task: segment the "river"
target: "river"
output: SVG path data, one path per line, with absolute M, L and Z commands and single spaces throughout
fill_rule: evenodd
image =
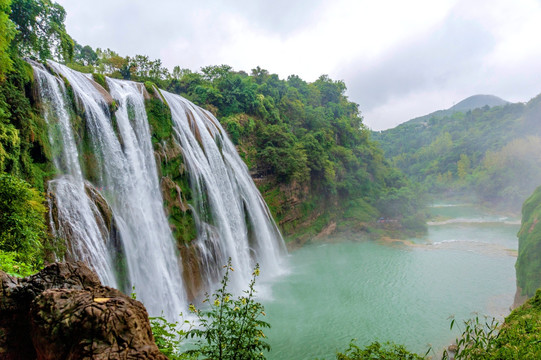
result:
M 353 338 L 360 347 L 376 340 L 405 344 L 410 350 L 423 354 L 431 346 L 437 353 L 456 338 L 459 330 L 449 331 L 450 316 L 454 316 L 458 323 L 477 314 L 501 317 L 507 315 L 515 292 L 515 263 L 518 244 L 516 236 L 520 226 L 519 219 L 496 215 L 470 205 L 435 205 L 430 209 L 435 219 L 429 223 L 427 236 L 405 242 L 378 242 L 354 239 L 326 244 L 311 244 L 291 253 L 287 259 L 289 272 L 271 285 L 271 297 L 262 296 L 267 314 L 266 319 L 273 327 L 266 331 L 272 350 L 267 359 L 334 359 L 336 351 L 344 351 Z

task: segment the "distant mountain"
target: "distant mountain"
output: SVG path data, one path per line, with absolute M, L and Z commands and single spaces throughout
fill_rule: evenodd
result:
M 427 115 L 426 115 L 412 119 L 405 123 L 423 123 L 427 121 L 431 118 L 442 118 L 451 115 L 456 112 L 465 112 L 479 108 L 484 108 L 482 107 L 488 106 L 489 108 L 497 106 L 504 106 L 510 102 L 493 95 L 473 95 L 463 100 L 449 108 L 444 110 L 438 110 Z
M 473 110 L 477 108 L 481 108 L 486 106 L 491 107 L 498 106 L 502 106 L 508 104 L 509 102 L 498 97 L 493 95 L 473 95 L 461 101 L 447 110 L 454 111 L 463 111 Z
M 372 133 L 372 138 L 379 142 L 387 157 L 398 167 L 413 180 L 421 182 L 430 192 L 439 193 L 449 191 L 475 193 L 484 201 L 519 207 L 535 188 L 541 184 L 541 94 L 527 103 L 510 103 L 492 95 L 477 95 L 468 98 L 446 110 L 441 110 L 406 122 L 392 129 Z

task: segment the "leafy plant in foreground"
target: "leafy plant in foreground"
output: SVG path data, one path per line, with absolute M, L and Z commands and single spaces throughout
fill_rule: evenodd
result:
M 254 300 L 255 292 L 255 279 L 259 274 L 259 265 L 255 266 L 249 286 L 249 289 L 244 291 L 244 295 L 234 299 L 227 289 L 230 271 L 234 271 L 231 265 L 231 259 L 229 259 L 220 287 L 211 297 L 207 294 L 204 302 L 209 302 L 210 310 L 199 310 L 190 304 L 190 311 L 199 318 L 199 327 L 188 330 L 188 337 L 198 338 L 196 350 L 191 350 L 186 353 L 201 355 L 204 359 L 223 360 L 242 360 L 265 359 L 263 351 L 270 351 L 270 345 L 262 339 L 266 337 L 262 329 L 271 327 L 267 322 L 260 320 L 260 316 L 265 316 L 264 308 L 262 304 Z
M 375 359 L 398 360 L 422 360 L 426 358 L 407 350 L 404 346 L 388 342 L 383 344 L 376 341 L 363 348 L 361 348 L 351 342 L 349 346 L 344 353 L 337 353 L 336 358 L 338 360 L 370 360 Z
M 191 355 L 187 353 L 180 353 L 180 346 L 182 342 L 186 337 L 193 325 L 187 320 L 183 322 L 190 325 L 188 331 L 183 330 L 177 322 L 169 322 L 162 316 L 158 317 L 151 317 L 150 320 L 152 331 L 156 344 L 161 352 L 171 360 L 178 360 L 185 359 L 183 360 L 196 359 L 196 355 Z
M 463 359 L 489 359 L 493 358 L 491 355 L 493 351 L 498 345 L 498 332 L 499 322 L 494 318 L 485 317 L 484 321 L 480 320 L 478 315 L 474 318 L 470 319 L 464 322 L 465 328 L 460 338 L 456 340 L 456 349 L 454 359 L 458 360 Z M 444 360 L 450 359 L 448 353 L 445 351 L 442 358 Z M 457 325 L 454 318 L 451 322 L 450 329 Z

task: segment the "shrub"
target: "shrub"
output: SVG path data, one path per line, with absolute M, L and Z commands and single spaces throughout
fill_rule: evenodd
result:
M 42 194 L 32 187 L 25 181 L 11 175 L 4 173 L 0 175 L 0 248 L 6 261 L 2 261 L 0 268 L 4 268 L 8 262 L 7 259 L 11 259 L 10 262 L 21 263 L 21 266 L 29 266 L 37 269 L 43 263 L 43 247 L 42 243 L 47 236 L 46 231 L 45 216 L 46 210 Z
M 151 317 L 150 319 L 152 331 L 156 344 L 161 352 L 171 360 L 182 360 L 197 359 L 196 355 L 192 355 L 180 352 L 180 345 L 187 335 L 192 326 L 187 320 L 183 322 L 190 325 L 188 332 L 182 329 L 178 322 L 170 323 L 162 316 L 158 317 Z
M 478 315 L 474 318 L 470 319 L 464 322 L 465 328 L 460 338 L 456 340 L 456 350 L 454 359 L 487 359 L 492 358 L 489 354 L 494 350 L 497 345 L 498 323 L 495 318 L 490 319 L 486 318 L 481 322 Z M 450 328 L 452 329 L 456 324 L 454 319 L 452 319 Z M 448 359 L 448 355 L 445 351 L 443 355 L 443 360 Z
M 370 360 L 374 359 L 397 360 L 422 360 L 426 358 L 407 350 L 403 345 L 399 345 L 389 342 L 382 344 L 376 341 L 364 348 L 359 348 L 352 341 L 344 353 L 337 353 L 336 358 L 338 360 Z
M 232 300 L 232 294 L 226 291 L 229 278 L 229 272 L 234 270 L 229 259 L 224 276 L 221 282 L 222 286 L 211 297 L 207 294 L 205 301 L 209 303 L 210 309 L 204 311 L 198 310 L 191 304 L 190 309 L 199 319 L 200 327 L 191 329 L 187 336 L 198 338 L 196 350 L 189 351 L 186 353 L 201 355 L 204 359 L 223 360 L 244 360 L 265 359 L 263 351 L 270 351 L 270 345 L 262 339 L 266 337 L 262 330 L 271 326 L 258 318 L 265 315 L 263 305 L 254 300 L 255 290 L 254 291 L 255 279 L 259 274 L 259 265 L 255 267 L 249 289 L 244 291 L 245 295 Z

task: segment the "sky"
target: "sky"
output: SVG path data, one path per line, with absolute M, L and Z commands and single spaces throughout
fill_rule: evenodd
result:
M 541 0 L 237 0 L 152 0 L 56 0 L 67 12 L 66 25 L 68 32 L 80 44 L 104 49 L 109 48 L 124 56 L 140 54 L 159 59 L 170 69 L 177 65 L 197 72 L 202 66 L 226 64 L 247 72 L 258 66 L 285 79 L 294 73 L 310 83 L 323 74 L 345 82 L 349 99 L 359 104 L 365 124 L 373 130 L 387 129 L 413 118 L 441 109 L 448 108 L 469 96 L 477 94 L 491 94 L 512 102 L 526 102 L 541 92 Z

